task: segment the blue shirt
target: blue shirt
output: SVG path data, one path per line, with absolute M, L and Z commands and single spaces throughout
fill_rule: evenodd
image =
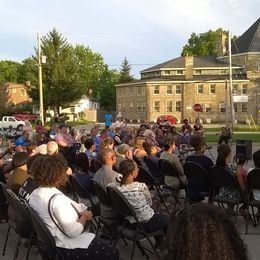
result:
M 110 127 L 112 125 L 112 121 L 113 119 L 112 114 L 108 113 L 106 114 L 105 115 L 104 119 L 105 121 L 105 125 L 106 127 Z
M 21 146 L 26 146 L 28 144 L 28 140 L 26 140 L 24 136 L 20 136 L 17 140 L 16 138 L 15 145 L 18 146 L 20 145 Z

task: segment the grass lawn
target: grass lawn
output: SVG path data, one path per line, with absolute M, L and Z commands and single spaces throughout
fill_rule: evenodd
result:
M 236 139 L 251 140 L 253 141 L 251 142 L 260 142 L 260 132 L 241 132 L 237 132 L 239 133 L 234 132 L 233 135 L 232 142 L 236 143 Z M 215 135 L 217 134 L 213 132 L 207 132 L 205 133 L 206 137 L 206 141 L 209 142 L 218 142 L 219 138 L 219 135 Z

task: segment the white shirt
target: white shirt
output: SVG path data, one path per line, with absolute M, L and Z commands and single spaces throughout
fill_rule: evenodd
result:
M 58 247 L 70 249 L 80 248 L 87 249 L 89 245 L 95 237 L 95 234 L 87 232 L 83 232 L 84 228 L 82 224 L 78 222 L 78 214 L 75 209 L 70 205 L 73 204 L 78 211 L 78 212 L 82 212 L 88 208 L 85 205 L 77 203 L 70 199 L 62 193 L 57 189 L 53 187 L 39 187 L 33 191 L 30 197 L 29 204 L 38 214 L 45 224 L 50 231 L 55 240 L 57 248 Z M 53 212 L 53 216 L 64 231 L 68 236 L 67 236 L 60 231 L 51 218 L 48 211 L 48 203 L 53 194 L 57 194 L 61 194 L 54 198 L 51 204 L 52 205 L 51 210 Z

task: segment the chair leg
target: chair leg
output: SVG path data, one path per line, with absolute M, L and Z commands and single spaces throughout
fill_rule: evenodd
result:
M 18 257 L 20 245 L 21 243 L 21 239 L 19 236 L 17 243 L 14 256 L 13 260 L 14 260 Z
M 9 224 L 6 236 L 4 245 L 2 253 L 2 255 L 5 255 L 5 253 L 7 242 L 9 237 L 10 229 L 11 231 L 11 227 Z
M 131 255 L 130 259 L 132 260 L 134 256 L 134 253 L 136 244 L 136 240 L 134 240 L 133 243 L 132 252 L 131 250 Z

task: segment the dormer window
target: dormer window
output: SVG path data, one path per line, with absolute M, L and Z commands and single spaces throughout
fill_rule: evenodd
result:
M 183 70 L 177 70 L 176 73 L 176 75 L 183 75 Z

